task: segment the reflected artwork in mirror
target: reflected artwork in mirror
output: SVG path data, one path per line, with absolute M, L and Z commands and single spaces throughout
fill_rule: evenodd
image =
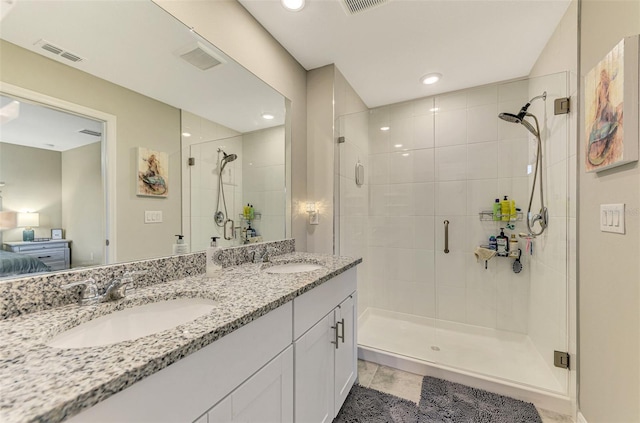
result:
M 285 150 L 291 135 L 284 116 L 288 100 L 151 1 L 97 2 L 55 1 L 16 2 L 0 25 L 0 87 L 2 114 L 0 133 L 0 210 L 11 224 L 0 227 L 0 242 L 5 253 L 35 256 L 30 250 L 45 250 L 51 243 L 51 229 L 63 229 L 54 266 L 44 264 L 51 271 L 146 259 L 171 255 L 176 233 L 183 235 L 190 252 L 203 251 L 215 235 L 225 246 L 286 238 L 288 198 L 285 175 Z M 165 152 L 172 187 L 165 196 L 137 196 L 138 149 Z M 6 216 L 28 211 L 39 213 L 38 227 L 32 227 L 34 239 L 21 246 L 24 230 Z M 0 277 L 21 277 L 27 273 L 13 269 Z M 59 128 L 67 133 L 59 136 L 54 130 Z

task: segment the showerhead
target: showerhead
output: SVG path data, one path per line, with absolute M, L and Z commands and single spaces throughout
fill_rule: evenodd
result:
M 522 122 L 522 118 L 518 115 L 517 115 L 510 113 L 499 113 L 499 118 L 511 123 L 515 123 L 518 124 Z
M 227 155 L 227 154 L 223 152 L 224 156 L 223 157 L 223 161 L 226 163 L 231 162 L 237 159 L 237 155 L 232 153 L 232 154 Z
M 538 137 L 538 131 L 536 131 L 530 123 L 525 120 L 525 116 L 534 116 L 527 111 L 533 101 L 542 98 L 540 99 L 546 100 L 546 91 L 541 95 L 537 96 L 533 98 L 521 108 L 517 115 L 512 113 L 508 113 L 504 112 L 499 114 L 499 118 L 506 121 L 511 123 L 522 124 L 529 131 L 535 136 Z

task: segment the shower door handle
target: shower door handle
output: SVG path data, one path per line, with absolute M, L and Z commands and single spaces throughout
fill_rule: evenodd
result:
M 450 221 L 446 220 L 444 222 L 444 253 L 447 254 L 449 253 L 449 233 L 448 235 L 449 229 L 449 222 Z

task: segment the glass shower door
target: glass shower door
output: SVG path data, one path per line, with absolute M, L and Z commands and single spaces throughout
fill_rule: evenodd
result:
M 359 346 L 365 350 L 386 352 L 427 361 L 433 360 L 433 338 L 435 333 L 434 256 L 434 234 L 433 99 L 427 99 L 408 106 L 390 106 L 339 117 L 335 123 L 339 141 L 336 148 L 336 192 L 336 227 L 338 252 L 343 255 L 362 256 L 364 260 L 358 271 Z M 357 184 L 358 169 L 364 169 L 364 179 Z

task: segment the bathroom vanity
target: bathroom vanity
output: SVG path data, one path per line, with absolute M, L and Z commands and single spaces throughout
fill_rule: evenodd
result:
M 225 268 L 213 278 L 198 275 L 144 287 L 122 301 L 89 306 L 69 305 L 0 321 L 0 329 L 10 335 L 1 341 L 0 349 L 9 364 L 0 370 L 4 386 L 0 419 L 4 422 L 32 421 L 107 422 L 189 422 L 206 423 L 239 421 L 300 422 L 328 422 L 337 414 L 357 376 L 356 335 L 356 266 L 362 260 L 304 253 L 290 253 L 275 257 L 272 263 L 249 263 Z M 213 311 L 192 321 L 155 334 L 114 344 L 85 348 L 56 348 L 45 345 L 52 337 L 78 324 L 121 309 L 176 298 L 207 298 L 214 301 Z M 317 264 L 320 269 L 296 273 L 267 273 L 268 268 L 291 262 Z M 23 344 L 22 359 L 18 358 L 18 341 Z

